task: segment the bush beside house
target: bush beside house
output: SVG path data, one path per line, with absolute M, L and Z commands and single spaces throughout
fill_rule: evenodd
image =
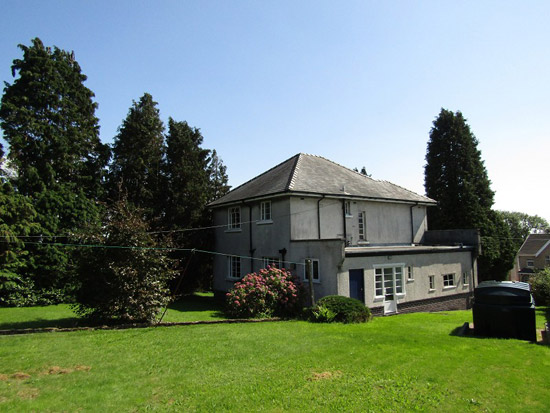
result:
M 226 295 L 226 313 L 232 318 L 259 318 L 282 317 L 291 317 L 297 315 L 303 306 L 304 296 L 300 283 L 286 270 L 273 267 L 269 267 L 256 273 L 247 274 L 241 281 L 235 283 L 234 287 Z

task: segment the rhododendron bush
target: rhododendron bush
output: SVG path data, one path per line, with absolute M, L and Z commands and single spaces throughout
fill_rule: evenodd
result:
M 241 281 L 236 282 L 232 290 L 227 293 L 226 311 L 231 317 L 240 318 L 258 318 L 281 317 L 289 317 L 297 314 L 302 308 L 304 297 L 301 284 L 295 280 L 289 271 L 273 267 L 269 267 L 258 272 L 246 275 Z

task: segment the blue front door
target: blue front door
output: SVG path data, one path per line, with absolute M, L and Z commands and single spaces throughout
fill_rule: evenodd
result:
M 357 299 L 364 303 L 365 302 L 364 287 L 364 274 L 363 269 L 353 269 L 349 271 L 349 287 L 350 297 Z

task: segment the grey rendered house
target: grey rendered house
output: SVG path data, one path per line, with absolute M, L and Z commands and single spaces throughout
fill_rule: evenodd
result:
M 305 260 L 312 260 L 315 299 L 335 294 L 357 298 L 378 314 L 401 312 L 466 308 L 476 283 L 479 242 L 477 231 L 470 230 L 448 231 L 428 231 L 426 211 L 435 201 L 388 182 L 375 180 L 321 157 L 304 154 L 298 154 L 238 187 L 209 205 L 213 209 L 217 255 L 214 262 L 214 290 L 219 293 L 228 291 L 237 280 L 268 265 L 276 265 L 287 269 L 305 282 Z

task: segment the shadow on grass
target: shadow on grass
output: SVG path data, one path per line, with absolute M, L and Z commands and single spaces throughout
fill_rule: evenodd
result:
M 197 312 L 214 311 L 213 315 L 216 317 L 225 317 L 223 310 L 223 305 L 222 301 L 210 295 L 198 295 L 194 294 L 192 295 L 188 295 L 169 305 L 168 308 L 173 311 L 190 312 Z
M 36 319 L 28 321 L 16 322 L 0 323 L 0 330 L 30 329 L 49 328 L 69 328 L 80 327 L 85 326 L 85 321 L 77 317 L 66 317 L 68 318 L 50 319 Z

